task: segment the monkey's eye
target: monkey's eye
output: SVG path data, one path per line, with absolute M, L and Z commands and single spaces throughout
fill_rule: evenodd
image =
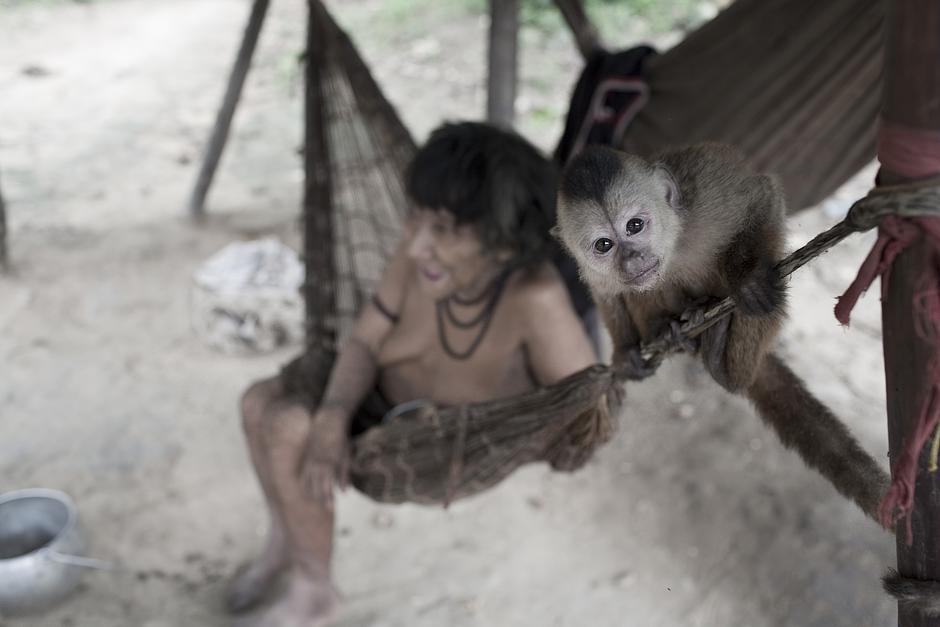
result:
M 601 254 L 605 254 L 610 251 L 613 247 L 613 241 L 607 238 L 600 238 L 594 242 L 594 247 L 595 251 Z
M 628 235 L 634 235 L 638 233 L 643 230 L 645 224 L 643 220 L 638 218 L 633 218 L 627 222 L 626 227 L 626 231 Z

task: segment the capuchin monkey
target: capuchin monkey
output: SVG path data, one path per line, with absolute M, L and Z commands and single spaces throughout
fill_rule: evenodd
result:
M 615 366 L 622 368 L 630 379 L 644 379 L 656 370 L 642 358 L 638 346 L 664 332 L 676 334 L 681 315 L 713 299 L 733 298 L 737 309 L 684 346 L 700 355 L 708 372 L 726 390 L 749 397 L 764 421 L 775 430 L 785 446 L 794 448 L 809 466 L 819 471 L 844 495 L 877 521 L 877 508 L 890 482 L 887 474 L 858 444 L 842 423 L 808 391 L 803 383 L 773 351 L 773 344 L 785 318 L 786 288 L 774 268 L 782 257 L 785 232 L 785 207 L 782 192 L 773 179 L 754 172 L 734 148 L 713 144 L 703 144 L 668 152 L 648 160 L 606 148 L 590 147 L 568 164 L 560 181 L 557 235 L 578 263 L 581 275 L 589 286 L 613 339 Z

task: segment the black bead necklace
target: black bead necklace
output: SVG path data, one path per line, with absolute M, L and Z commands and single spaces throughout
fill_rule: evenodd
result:
M 489 286 L 478 295 L 469 299 L 463 299 L 454 294 L 437 302 L 436 309 L 439 340 L 443 349 L 447 355 L 456 360 L 465 360 L 472 356 L 481 343 L 490 325 L 497 304 L 512 269 L 506 269 L 491 282 Z M 480 325 L 480 329 L 466 350 L 460 351 L 453 348 L 446 335 L 446 321 L 461 329 L 470 329 Z M 461 320 L 455 314 L 452 308 L 453 304 L 464 306 L 471 306 L 485 303 L 479 313 L 467 320 Z

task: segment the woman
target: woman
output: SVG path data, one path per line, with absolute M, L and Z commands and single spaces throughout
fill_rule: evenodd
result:
M 392 405 L 423 398 L 440 405 L 483 401 L 522 393 L 557 381 L 596 362 L 592 346 L 573 309 L 564 283 L 549 258 L 555 247 L 547 234 L 554 221 L 554 169 L 534 148 L 515 134 L 475 122 L 441 126 L 417 153 L 408 171 L 408 192 L 418 208 L 389 264 L 373 299 L 362 311 L 348 340 L 340 351 L 321 399 L 310 399 L 294 367 L 288 367 L 280 376 L 252 384 L 242 399 L 244 430 L 271 517 L 270 535 L 262 555 L 233 581 L 227 601 L 234 611 L 250 607 L 269 589 L 276 575 L 289 567 L 289 581 L 285 594 L 262 614 L 240 625 L 312 625 L 331 616 L 338 601 L 329 577 L 334 516 L 331 491 L 350 436 L 378 422 Z

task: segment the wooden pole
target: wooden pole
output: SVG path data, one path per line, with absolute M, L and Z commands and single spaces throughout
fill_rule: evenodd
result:
M 203 218 L 205 214 L 204 203 L 227 140 L 232 120 L 244 83 L 269 4 L 269 0 L 254 0 L 248 22 L 245 31 L 216 121 L 208 142 L 208 147 L 189 202 L 189 212 L 195 218 Z
M 2 190 L 0 190 L 0 271 L 4 272 L 10 269 L 8 250 L 8 241 L 5 204 L 3 199 Z
M 491 19 L 489 33 L 488 68 L 487 120 L 495 124 L 506 127 L 512 127 L 514 120 L 514 109 L 517 85 L 517 56 L 519 21 L 519 0 L 490 0 L 490 11 Z
M 879 183 L 883 185 L 897 184 L 940 172 L 940 162 L 932 165 L 930 159 L 918 159 L 929 171 L 917 172 L 894 150 L 888 150 L 884 141 L 890 128 L 905 127 L 919 137 L 918 143 L 929 142 L 940 134 L 940 4 L 935 0 L 895 0 L 889 3 L 886 56 L 885 92 L 882 118 Z M 895 260 L 882 304 L 890 458 L 900 457 L 905 437 L 912 433 L 927 394 L 929 365 L 933 347 L 915 332 L 912 306 L 918 277 L 926 266 L 928 247 L 922 240 L 912 246 Z M 940 581 L 940 474 L 927 472 L 928 451 L 924 451 L 919 462 L 912 516 L 912 545 L 908 545 L 904 522 L 899 523 L 896 536 L 898 572 L 904 577 Z M 910 608 L 899 607 L 899 627 L 940 627 L 940 617 L 927 617 Z
M 555 5 L 559 9 L 575 40 L 577 46 L 583 58 L 588 59 L 594 51 L 602 48 L 598 32 L 589 19 L 587 15 L 581 0 L 554 0 Z

